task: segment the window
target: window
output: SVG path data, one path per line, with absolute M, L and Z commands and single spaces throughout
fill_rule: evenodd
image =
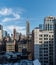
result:
M 48 51 L 44 51 L 44 53 L 48 53 Z
M 46 44 L 44 44 L 44 47 L 48 47 L 48 45 Z
M 48 56 L 48 54 L 44 54 L 44 56 Z
M 48 58 L 46 57 L 43 58 L 46 60 L 48 60 Z
M 54 35 L 51 36 L 54 37 Z
M 42 35 L 38 35 L 41 37 L 42 37 Z
M 48 43 L 48 41 L 44 41 L 44 43 Z
M 46 63 L 48 63 L 48 61 L 43 61 Z M 45 65 L 46 65 L 46 64 L 45 63 Z
M 48 25 L 48 31 L 49 29 L 49 23 Z
M 48 48 L 44 48 L 44 50 L 48 50 Z
M 46 25 L 45 29 L 46 28 L 47 31 L 47 25 L 46 23 L 45 27 Z
M 42 38 L 39 38 L 39 40 L 42 40 Z
M 48 37 L 48 34 L 45 34 L 44 37 Z
M 39 41 L 39 43 L 42 43 L 42 41 Z
M 44 40 L 48 40 L 48 38 L 44 38 Z

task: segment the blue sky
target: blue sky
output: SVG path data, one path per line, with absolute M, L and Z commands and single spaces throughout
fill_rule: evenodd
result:
M 25 34 L 26 27 L 26 23 L 27 17 L 29 19 L 30 23 L 30 28 L 31 30 L 38 26 L 38 25 L 43 23 L 44 21 L 44 17 L 49 16 L 56 16 L 56 0 L 0 0 L 0 24 L 2 24 L 5 30 L 7 30 L 9 33 L 13 31 L 13 28 L 16 28 L 18 32 L 23 32 L 21 33 Z

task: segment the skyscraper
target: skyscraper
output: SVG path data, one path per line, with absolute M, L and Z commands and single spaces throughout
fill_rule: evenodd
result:
M 53 22 L 54 18 L 53 16 L 47 16 L 49 17 L 45 17 L 44 20 L 44 30 L 50 31 L 54 30 L 53 29 L 54 24 L 53 26 L 54 22 L 53 24 L 54 20 Z
M 16 29 L 13 29 L 13 37 L 15 41 L 16 38 Z
M 28 38 L 30 31 L 30 25 L 29 21 L 26 21 L 26 35 Z
M 3 37 L 3 27 L 4 26 L 0 25 L 0 41 L 2 41 Z

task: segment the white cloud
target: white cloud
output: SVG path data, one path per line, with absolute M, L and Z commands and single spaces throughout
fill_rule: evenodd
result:
M 26 30 L 24 26 L 17 26 L 11 25 L 9 26 L 5 26 L 4 30 L 6 30 L 10 32 L 8 33 L 13 33 L 13 29 L 15 28 L 17 32 L 21 33 L 20 32 L 23 34 L 27 33 L 26 32 Z
M 0 10 L 0 16 L 3 15 L 3 16 L 10 15 L 12 13 L 12 9 L 10 8 L 3 8 L 1 9 Z
M 20 11 L 16 12 L 16 10 L 14 10 L 11 8 L 3 8 L 1 9 L 0 10 L 0 14 L 1 18 L 3 15 L 4 17 L 2 20 L 2 22 L 7 22 L 12 21 L 16 21 L 20 19 L 20 14 L 18 12 Z M 11 16 L 12 16 L 12 17 L 11 18 Z
M 20 19 L 20 15 L 13 13 L 14 18 L 5 18 L 1 21 L 4 22 L 15 21 Z

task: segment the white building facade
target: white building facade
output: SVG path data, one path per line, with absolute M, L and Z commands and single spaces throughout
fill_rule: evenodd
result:
M 34 57 L 35 59 L 39 59 L 39 61 L 43 64 L 41 65 L 46 65 L 47 64 L 48 65 L 53 64 L 53 31 L 48 31 L 40 30 L 39 28 L 35 28 L 34 31 Z

